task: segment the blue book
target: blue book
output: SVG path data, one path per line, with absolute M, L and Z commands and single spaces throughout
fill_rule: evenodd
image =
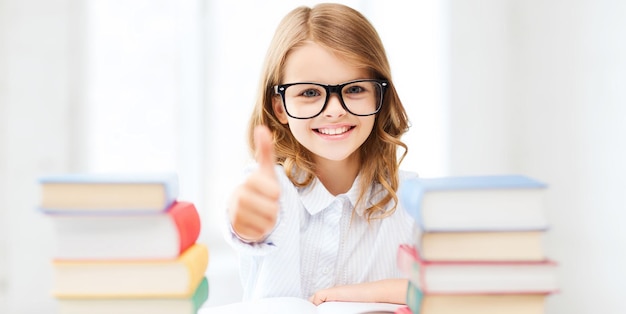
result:
M 129 174 L 93 173 L 81 173 L 79 174 L 67 174 L 44 176 L 39 179 L 39 184 L 41 188 L 41 197 L 39 209 L 46 214 L 147 214 L 166 211 L 176 200 L 179 194 L 179 185 L 178 176 L 174 173 L 151 173 Z
M 545 215 L 545 194 L 548 186 L 544 183 L 522 175 L 486 175 L 484 176 L 466 176 L 431 178 L 414 178 L 406 180 L 402 183 L 399 193 L 400 201 L 405 208 L 416 220 L 424 232 L 475 231 L 510 231 L 545 230 L 548 224 Z

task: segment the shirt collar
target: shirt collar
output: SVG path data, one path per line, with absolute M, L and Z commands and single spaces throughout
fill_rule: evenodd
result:
M 320 181 L 316 177 L 311 183 L 311 184 L 298 190 L 303 205 L 310 215 L 315 215 L 327 208 L 337 199 L 348 199 L 350 208 L 354 208 L 354 211 L 357 215 L 362 216 L 367 208 L 376 203 L 379 198 L 381 193 L 376 193 L 377 197 L 375 199 L 371 199 L 372 190 L 378 187 L 376 186 L 372 186 L 365 196 L 366 202 L 361 204 L 355 208 L 354 204 L 358 201 L 359 193 L 360 175 L 358 175 L 349 191 L 343 194 L 335 196 L 330 193 Z

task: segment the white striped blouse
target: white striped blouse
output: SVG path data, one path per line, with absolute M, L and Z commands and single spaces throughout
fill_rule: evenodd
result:
M 400 204 L 392 215 L 382 219 L 373 219 L 368 223 L 364 213 L 365 205 L 354 208 L 358 195 L 358 176 L 348 193 L 334 196 L 316 179 L 310 186 L 300 189 L 293 186 L 285 174 L 282 167 L 276 166 L 276 171 L 281 186 L 280 211 L 276 227 L 263 243 L 246 243 L 238 239 L 230 227 L 226 239 L 240 253 L 240 272 L 243 288 L 243 300 L 287 296 L 307 298 L 319 290 L 339 285 L 360 283 L 393 278 L 405 278 L 398 269 L 396 262 L 397 249 L 400 244 L 414 242 L 416 234 L 415 221 Z M 400 177 L 401 181 L 417 175 L 409 172 L 401 172 Z M 381 187 L 373 186 L 372 191 Z

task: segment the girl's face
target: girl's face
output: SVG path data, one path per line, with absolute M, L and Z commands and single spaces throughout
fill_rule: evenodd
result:
M 300 143 L 314 154 L 317 163 L 323 160 L 335 161 L 358 160 L 358 155 L 355 154 L 368 137 L 373 128 L 376 115 L 364 116 L 355 116 L 346 111 L 342 106 L 338 95 L 333 93 L 330 97 L 324 111 L 319 115 L 310 119 L 297 119 L 289 117 L 286 113 L 280 96 L 273 97 L 273 110 L 281 123 L 288 124 L 293 135 Z M 293 49 L 286 59 L 283 84 L 302 82 L 310 82 L 335 85 L 359 79 L 366 79 L 370 78 L 366 70 L 354 66 L 339 58 L 328 50 L 313 42 L 308 42 L 303 45 Z

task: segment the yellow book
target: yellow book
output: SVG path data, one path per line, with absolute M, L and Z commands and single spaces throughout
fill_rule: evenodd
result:
M 209 256 L 208 247 L 203 244 L 196 243 L 181 254 L 177 259 L 144 261 L 53 261 L 53 268 L 54 277 L 53 286 L 53 295 L 57 298 L 153 298 L 174 297 L 187 298 L 191 297 L 204 277 L 208 264 Z
M 57 314 L 139 314 L 145 313 L 150 314 L 196 314 L 208 298 L 209 288 L 208 281 L 205 276 L 191 298 L 107 298 L 87 299 L 83 298 L 77 299 L 58 299 L 58 310 Z

